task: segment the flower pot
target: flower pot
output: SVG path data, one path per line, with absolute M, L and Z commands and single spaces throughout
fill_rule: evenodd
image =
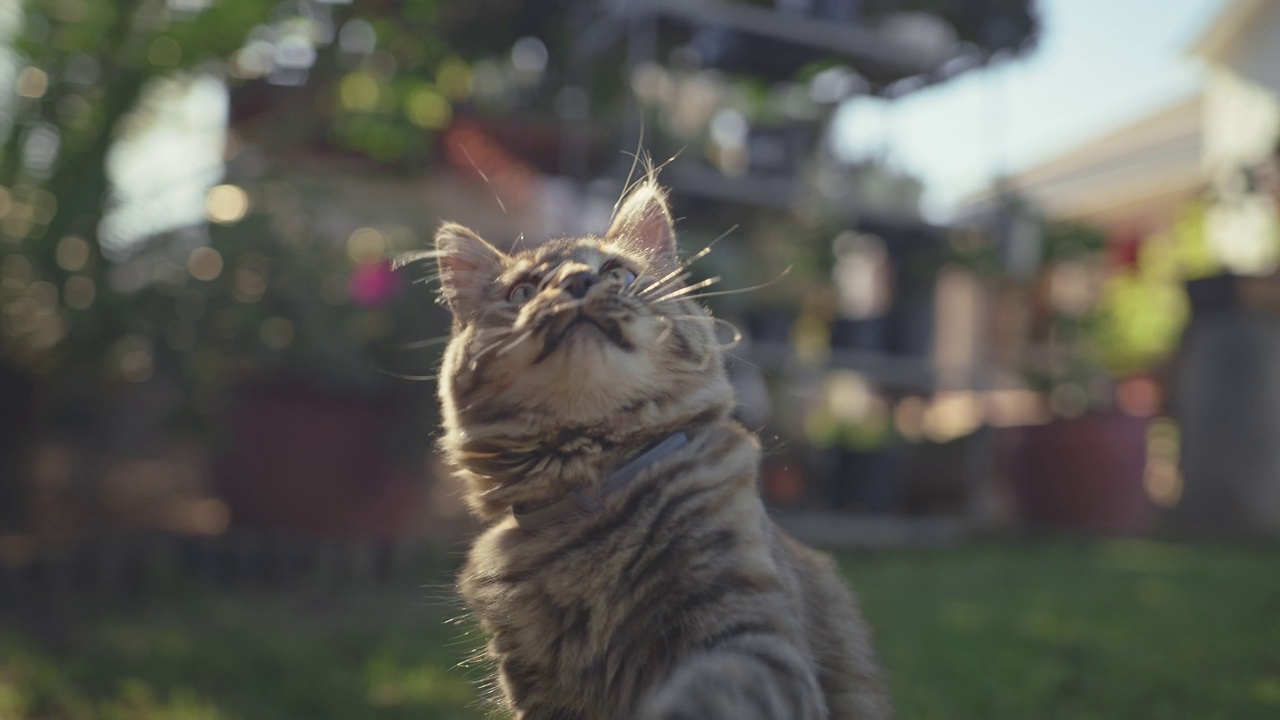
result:
M 342 397 L 302 384 L 273 384 L 247 389 L 223 418 L 231 441 L 214 461 L 214 477 L 218 489 L 231 508 L 233 521 L 239 525 L 314 536 L 389 539 L 405 535 L 421 517 L 423 483 L 387 453 L 383 446 L 397 411 L 389 402 L 361 397 Z
M 1007 465 L 1021 519 L 1032 526 L 1127 535 L 1142 534 L 1151 528 L 1155 513 L 1143 487 L 1148 419 L 1115 414 L 1103 414 L 1014 429 L 999 445 L 1008 450 Z

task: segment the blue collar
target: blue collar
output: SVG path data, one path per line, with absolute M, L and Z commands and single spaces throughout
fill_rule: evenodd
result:
M 668 457 L 685 446 L 689 442 L 684 432 L 676 432 L 648 450 L 623 465 L 605 477 L 592 497 L 588 497 L 579 489 L 572 490 L 558 501 L 530 511 L 513 508 L 513 515 L 517 523 L 522 529 L 531 531 L 540 529 L 567 519 L 576 515 L 597 512 L 609 494 L 619 491 L 652 465 Z

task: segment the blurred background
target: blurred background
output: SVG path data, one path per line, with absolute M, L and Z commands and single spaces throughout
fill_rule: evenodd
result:
M 743 422 L 760 432 L 766 454 L 761 489 L 778 520 L 804 540 L 833 549 L 865 600 L 903 718 L 1276 717 L 1280 705 L 1280 163 L 1280 3 L 1266 0 L 212 0 L 6 0 L 0 3 L 0 718 L 481 718 L 484 668 L 467 659 L 481 642 L 452 597 L 451 576 L 474 530 L 436 453 L 435 374 L 449 322 L 420 252 L 442 220 L 465 222 L 497 245 L 602 230 L 641 150 L 663 165 L 685 255 L 716 244 L 693 268 L 696 280 L 723 277 L 705 302 L 742 333 L 729 358 Z

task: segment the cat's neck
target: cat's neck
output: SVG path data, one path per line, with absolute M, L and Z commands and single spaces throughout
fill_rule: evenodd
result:
M 550 505 L 574 491 L 594 493 L 602 480 L 640 454 L 676 433 L 682 433 L 691 438 L 713 426 L 731 423 L 729 408 L 713 407 L 664 423 L 636 428 L 611 428 L 563 427 L 536 433 L 524 438 L 491 439 L 462 449 L 453 455 L 468 481 L 468 502 L 483 520 L 507 514 L 515 506 L 534 508 Z

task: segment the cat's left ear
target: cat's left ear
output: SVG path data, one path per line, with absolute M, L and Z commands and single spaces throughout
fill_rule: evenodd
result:
M 436 252 L 441 285 L 441 295 L 457 318 L 464 320 L 476 311 L 484 299 L 486 288 L 496 280 L 503 270 L 505 255 L 468 228 L 454 223 L 447 223 L 438 230 L 435 238 Z
M 652 258 L 658 267 L 674 266 L 676 260 L 676 244 L 674 228 L 665 193 L 656 183 L 645 182 L 630 193 L 621 205 L 606 234 L 606 238 L 636 250 Z

